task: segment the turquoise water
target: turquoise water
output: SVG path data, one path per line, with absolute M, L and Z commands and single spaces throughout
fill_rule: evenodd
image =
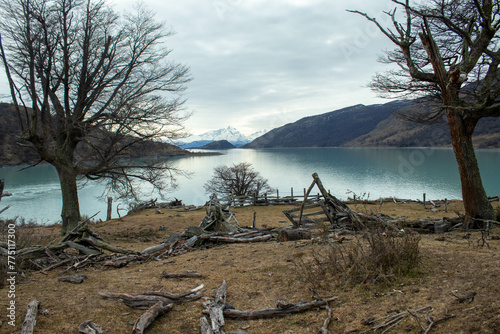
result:
M 311 173 L 317 172 L 326 188 L 337 197 L 345 199 L 349 190 L 359 195 L 365 193 L 371 199 L 395 196 L 399 198 L 421 199 L 424 192 L 429 199 L 461 198 L 460 182 L 454 154 L 451 149 L 412 148 L 405 149 L 394 148 L 290 148 L 286 149 L 261 149 L 257 150 L 241 149 L 222 151 L 223 155 L 214 156 L 180 157 L 170 159 L 170 165 L 183 170 L 190 176 L 177 176 L 178 188 L 166 192 L 165 201 L 177 198 L 188 204 L 203 204 L 209 199 L 202 186 L 212 177 L 214 167 L 242 162 L 249 162 L 267 179 L 272 187 L 279 189 L 280 196 L 289 195 L 292 186 L 295 194 L 302 194 L 312 181 Z M 0 178 L 5 178 L 5 191 L 14 195 L 3 198 L 0 207 L 12 206 L 0 216 L 7 218 L 18 216 L 44 223 L 51 223 L 60 220 L 61 200 L 57 174 L 51 165 L 40 165 L 20 172 L 18 167 L 8 167 L 0 168 Z M 483 179 L 487 194 L 491 196 L 500 194 L 500 150 L 478 150 L 477 154 Z M 97 182 L 82 183 L 79 194 L 82 214 L 90 216 L 100 211 L 96 217 L 104 220 L 106 209 L 106 201 L 101 197 L 105 189 L 103 185 Z M 143 200 L 159 197 L 158 195 L 145 192 Z M 112 217 L 117 217 L 116 200 Z M 121 203 L 120 208 L 127 208 L 126 203 Z

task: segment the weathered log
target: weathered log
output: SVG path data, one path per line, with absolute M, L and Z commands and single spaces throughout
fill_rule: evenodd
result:
M 123 302 L 127 306 L 131 308 L 138 309 L 147 309 L 159 302 L 161 302 L 165 305 L 172 304 L 181 304 L 188 301 L 192 301 L 201 298 L 203 293 L 200 291 L 195 293 L 191 293 L 181 298 L 175 299 L 165 297 L 165 294 L 161 292 L 148 292 L 149 294 L 141 294 L 135 295 L 123 293 L 112 293 L 98 292 L 98 295 L 106 299 L 118 300 Z
M 284 229 L 279 232 L 277 240 L 280 242 L 283 242 L 296 240 L 311 239 L 312 234 L 311 230 L 305 229 Z
M 87 255 L 93 255 L 100 254 L 101 252 L 95 249 L 92 249 L 84 246 L 75 242 L 69 240 L 65 242 L 65 244 Z
M 162 253 L 170 248 L 170 244 L 168 244 L 162 243 L 164 244 L 155 245 L 147 248 L 139 252 L 143 255 L 149 255 L 158 254 Z
M 184 298 L 190 295 L 194 295 L 200 291 L 204 288 L 203 284 L 200 285 L 192 289 L 185 292 L 174 294 L 176 293 L 171 293 L 163 291 L 149 291 L 138 293 L 141 295 L 154 295 L 161 296 L 174 300 L 176 300 Z
M 91 235 L 81 239 L 84 240 L 91 244 L 93 246 L 97 248 L 101 248 L 109 251 L 114 253 L 129 254 L 139 254 L 139 252 L 137 251 L 131 250 L 116 246 L 111 245 Z
M 80 324 L 78 329 L 79 333 L 84 334 L 103 334 L 104 332 L 101 326 L 92 322 L 91 320 L 88 320 Z
M 323 306 L 336 299 L 338 297 L 331 297 L 331 298 L 309 302 L 302 302 L 295 304 L 290 304 L 286 307 L 267 308 L 265 309 L 249 311 L 243 311 L 235 309 L 224 309 L 223 313 L 226 318 L 237 319 L 247 319 L 245 320 L 266 318 L 279 317 L 295 313 L 299 313 Z
M 153 321 L 159 316 L 164 314 L 169 311 L 173 308 L 173 304 L 169 304 L 165 306 L 162 302 L 158 302 L 152 306 L 142 315 L 138 319 L 135 323 L 133 327 L 132 334 L 143 334 L 146 328 L 150 326 Z
M 273 236 L 269 234 L 268 235 L 258 236 L 260 237 L 246 238 L 240 238 L 228 237 L 218 236 L 204 235 L 200 236 L 200 239 L 214 242 L 235 243 L 246 243 L 261 242 L 270 240 Z
M 200 318 L 201 334 L 213 334 L 213 332 L 209 323 L 206 317 L 202 317 Z
M 169 279 L 167 278 L 191 278 L 202 277 L 202 274 L 199 273 L 194 271 L 187 271 L 179 273 L 169 273 L 165 271 L 163 273 L 162 271 L 161 278 Z
M 226 298 L 227 286 L 225 279 L 221 285 L 218 289 L 216 293 L 214 302 L 208 306 L 208 312 L 210 316 L 211 322 L 211 329 L 214 334 L 219 334 L 224 333 L 221 327 L 225 326 L 225 323 L 223 311 L 225 307 L 226 302 Z
M 26 313 L 25 318 L 21 327 L 21 329 L 20 333 L 23 334 L 32 334 L 35 326 L 36 324 L 36 317 L 37 315 L 40 302 L 36 300 L 32 300 L 34 301 L 29 302 Z
M 89 277 L 86 275 L 79 275 L 77 274 L 75 275 L 59 277 L 58 276 L 58 281 L 71 283 L 74 284 L 79 284 L 83 283 L 84 279 Z

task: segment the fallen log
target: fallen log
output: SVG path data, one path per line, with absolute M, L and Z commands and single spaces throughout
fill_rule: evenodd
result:
M 200 239 L 214 242 L 235 243 L 246 243 L 261 242 L 270 240 L 273 236 L 269 234 L 268 235 L 258 236 L 260 237 L 246 238 L 240 238 L 230 237 L 218 236 L 204 235 L 200 236 Z
M 203 284 L 200 285 L 192 289 L 185 292 L 174 294 L 176 293 L 172 293 L 161 291 L 148 291 L 139 293 L 139 294 L 144 295 L 154 295 L 161 296 L 174 300 L 182 299 L 183 298 L 196 293 L 200 291 L 204 288 Z
M 87 320 L 79 325 L 78 329 L 79 333 L 84 334 L 103 334 L 104 332 L 101 326 L 92 322 L 91 320 Z
M 207 308 L 210 317 L 211 323 L 211 327 L 212 333 L 217 334 L 224 333 L 222 328 L 225 324 L 224 316 L 223 311 L 225 307 L 226 302 L 226 298 L 227 286 L 225 279 L 221 285 L 218 289 L 216 293 L 214 302 L 209 304 Z
M 278 242 L 284 242 L 296 240 L 311 239 L 312 234 L 311 230 L 307 229 L 284 229 L 279 232 L 277 239 Z
M 26 313 L 25 318 L 21 327 L 21 329 L 20 334 L 32 334 L 35 326 L 36 324 L 36 317 L 37 315 L 40 302 L 36 300 L 32 300 L 34 301 L 29 302 Z
M 109 251 L 114 253 L 129 254 L 140 254 L 140 252 L 123 248 L 121 247 L 111 245 L 91 235 L 81 239 L 89 243 L 93 246 L 97 248 L 101 248 Z
M 71 283 L 74 284 L 79 284 L 83 283 L 84 279 L 89 277 L 86 275 L 80 275 L 76 274 L 78 275 L 74 275 L 68 276 L 58 277 L 58 281 Z
M 309 302 L 300 302 L 296 304 L 280 304 L 275 308 L 267 308 L 259 310 L 248 311 L 244 311 L 235 309 L 224 309 L 223 313 L 226 318 L 237 319 L 244 319 L 246 320 L 257 319 L 279 317 L 296 313 L 304 312 L 309 310 L 327 305 L 330 302 L 338 298 L 335 296 L 324 300 L 320 300 Z
M 202 317 L 200 318 L 201 334 L 213 334 L 213 332 L 209 323 L 206 317 Z
M 87 255 L 94 255 L 101 254 L 101 252 L 95 249 L 92 249 L 84 246 L 75 242 L 69 240 L 65 242 L 65 244 Z
M 196 300 L 202 297 L 203 293 L 202 291 L 192 292 L 193 290 L 179 298 L 168 298 L 172 296 L 164 292 L 147 292 L 147 294 L 135 294 L 137 295 L 122 293 L 116 293 L 98 292 L 99 296 L 105 299 L 118 300 L 122 302 L 127 306 L 131 308 L 138 309 L 147 309 L 159 302 L 161 302 L 165 305 L 172 304 L 181 304 L 185 302 L 190 301 Z
M 161 279 L 166 278 L 164 279 L 175 278 L 191 278 L 202 277 L 202 274 L 199 273 L 194 271 L 187 271 L 180 273 L 169 273 L 165 271 L 161 273 Z
M 132 334 L 143 334 L 146 328 L 150 326 L 153 321 L 159 316 L 164 314 L 169 311 L 173 308 L 173 304 L 169 304 L 165 306 L 162 302 L 158 302 L 152 306 L 142 315 L 138 319 L 135 323 L 133 327 Z

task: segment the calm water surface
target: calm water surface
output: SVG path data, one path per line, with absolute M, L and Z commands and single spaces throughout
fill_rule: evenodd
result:
M 358 195 L 365 193 L 371 199 L 395 196 L 401 198 L 421 198 L 424 191 L 430 199 L 461 198 L 460 181 L 454 155 L 452 149 L 407 148 L 289 148 L 287 149 L 261 149 L 257 150 L 241 149 L 222 151 L 223 155 L 215 156 L 185 157 L 171 158 L 170 164 L 189 173 L 189 177 L 179 176 L 177 180 L 179 187 L 166 193 L 165 201 L 177 198 L 188 204 L 203 204 L 209 199 L 202 186 L 212 177 L 214 167 L 242 162 L 249 162 L 267 179 L 272 187 L 279 189 L 280 195 L 289 195 L 292 186 L 295 194 L 302 194 L 312 181 L 311 173 L 317 172 L 326 188 L 339 198 L 346 199 L 350 190 Z M 9 204 L 10 208 L 2 214 L 2 219 L 18 216 L 44 223 L 51 223 L 60 220 L 61 200 L 57 174 L 51 165 L 40 165 L 20 172 L 18 167 L 8 167 L 0 168 L 0 177 L 5 179 L 5 191 L 14 194 L 10 197 L 4 197 L 0 205 L 0 209 Z M 500 194 L 500 150 L 478 150 L 477 154 L 486 191 L 489 196 Z M 96 218 L 105 219 L 106 203 L 101 197 L 105 187 L 97 182 L 85 182 L 80 190 L 81 213 L 90 216 L 100 211 Z M 144 199 L 155 198 L 159 195 L 145 192 Z M 117 217 L 115 204 L 112 217 Z M 125 202 L 119 207 L 126 208 Z

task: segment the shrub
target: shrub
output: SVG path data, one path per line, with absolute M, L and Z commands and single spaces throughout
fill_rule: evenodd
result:
M 341 244 L 329 241 L 316 247 L 309 255 L 303 254 L 295 261 L 301 279 L 315 288 L 320 288 L 331 283 L 336 286 L 355 285 L 373 283 L 390 282 L 397 278 L 410 274 L 418 267 L 420 257 L 419 248 L 420 235 L 408 232 L 392 233 L 385 233 L 379 230 L 371 230 L 363 233 L 363 237 L 351 243 Z

